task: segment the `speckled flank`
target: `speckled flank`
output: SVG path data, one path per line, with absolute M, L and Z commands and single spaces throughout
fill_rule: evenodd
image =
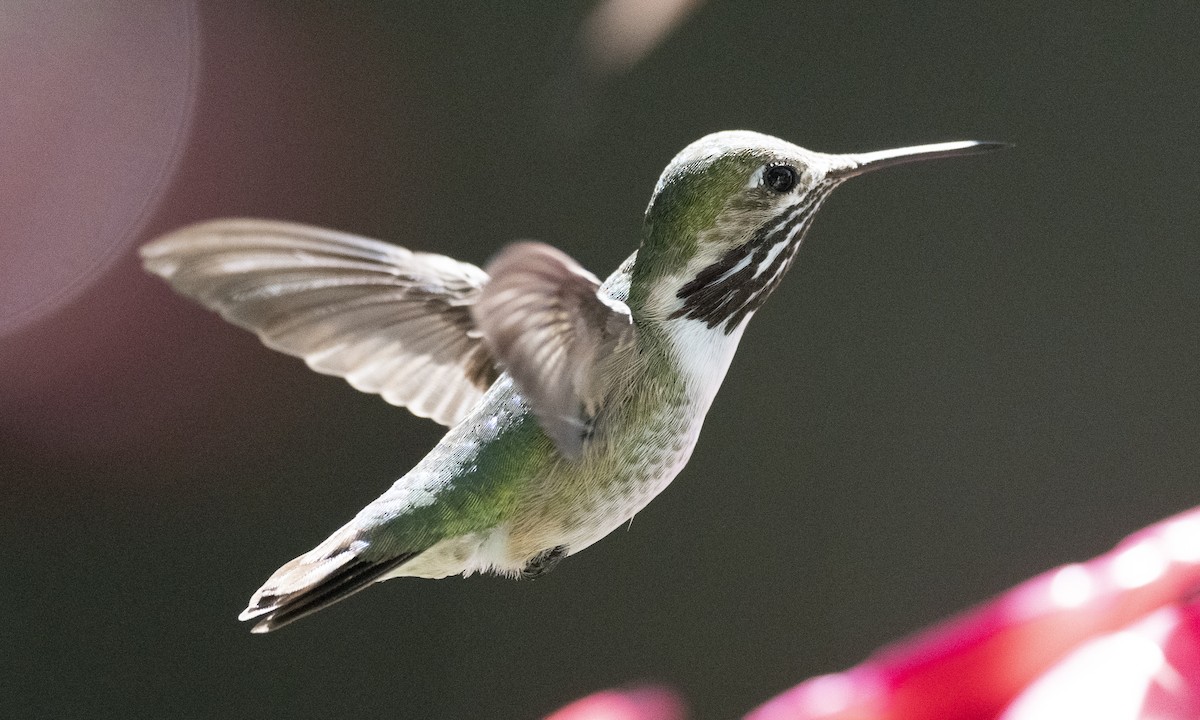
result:
M 430 549 L 390 574 L 434 577 L 488 570 L 517 575 L 531 558 L 561 545 L 569 555 L 589 546 L 632 517 L 666 487 L 686 463 L 715 390 L 703 387 L 720 381 L 739 336 L 705 333 L 730 350 L 688 347 L 689 357 L 718 361 L 719 375 L 700 378 L 681 373 L 673 326 L 691 325 L 691 320 L 664 326 L 639 328 L 639 345 L 618 393 L 607 402 L 583 457 L 573 462 L 556 454 L 507 376 L 501 378 L 476 411 L 388 493 L 363 511 L 350 526 L 370 529 L 370 543 L 389 552 L 410 544 L 422 544 Z M 603 287 L 612 297 L 623 300 L 628 286 L 628 262 Z

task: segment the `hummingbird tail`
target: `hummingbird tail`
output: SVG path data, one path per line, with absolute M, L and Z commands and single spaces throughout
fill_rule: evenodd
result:
M 366 559 L 347 549 L 332 556 L 312 557 L 312 553 L 296 558 L 279 569 L 253 596 L 248 607 L 239 616 L 239 620 L 261 619 L 252 629 L 252 633 L 266 633 L 281 627 L 359 592 L 420 553 L 404 553 L 381 560 Z

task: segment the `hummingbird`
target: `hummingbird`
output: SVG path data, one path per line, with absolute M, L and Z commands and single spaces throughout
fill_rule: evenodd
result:
M 257 621 L 251 632 L 269 632 L 382 581 L 400 576 L 434 578 L 490 572 L 509 577 L 536 578 L 626 523 L 666 487 L 686 464 L 748 322 L 786 274 L 820 205 L 839 184 L 860 174 L 912 161 L 977 154 L 1005 144 L 963 140 L 856 154 L 823 154 L 753 131 L 726 131 L 707 135 L 680 151 L 662 172 L 649 201 L 638 248 L 603 282 L 552 246 L 528 241 L 507 246 L 485 268 L 353 235 L 294 223 L 252 219 L 221 219 L 181 228 L 140 248 L 144 266 L 182 293 L 254 333 L 270 348 L 302 358 L 314 371 L 344 377 L 352 386 L 449 427 L 443 439 L 404 476 L 319 545 L 280 567 L 252 597 L 239 619 Z

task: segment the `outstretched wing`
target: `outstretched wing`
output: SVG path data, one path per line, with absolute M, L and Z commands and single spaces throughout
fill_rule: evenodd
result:
M 441 255 L 412 252 L 396 246 L 348 234 L 298 224 L 265 220 L 227 219 L 188 226 L 158 239 L 140 249 L 146 269 L 166 279 L 177 291 L 220 313 L 225 319 L 255 332 L 268 347 L 299 357 L 318 372 L 344 377 L 358 390 L 379 394 L 387 401 L 445 425 L 453 425 L 474 406 L 499 374 L 475 327 L 469 307 L 478 300 L 489 276 L 477 267 Z
M 635 333 L 629 309 L 623 303 L 599 294 L 600 281 L 562 252 L 541 243 L 520 243 L 508 247 L 488 265 L 489 281 L 472 310 L 477 325 L 492 352 L 528 400 L 541 425 L 565 457 L 577 458 L 592 428 L 592 422 L 613 379 L 605 370 L 610 360 L 631 343 Z

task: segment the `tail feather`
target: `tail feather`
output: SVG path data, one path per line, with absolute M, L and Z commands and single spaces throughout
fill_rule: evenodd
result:
M 255 633 L 269 632 L 331 605 L 360 591 L 419 554 L 418 552 L 404 553 L 380 560 L 372 560 L 357 556 L 352 550 L 345 550 L 338 554 L 315 562 L 307 555 L 299 557 L 280 568 L 252 598 L 249 607 L 238 616 L 241 621 L 262 618 L 251 630 Z

